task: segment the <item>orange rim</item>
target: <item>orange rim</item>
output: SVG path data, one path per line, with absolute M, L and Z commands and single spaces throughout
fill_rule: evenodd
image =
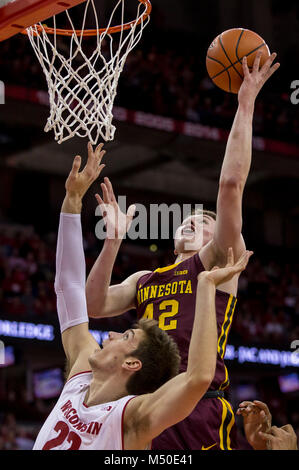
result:
M 59 29 L 51 28 L 45 25 L 41 26 L 37 24 L 36 27 L 39 33 L 43 30 L 49 34 L 56 34 L 64 36 L 71 36 L 74 34 L 78 36 L 88 37 L 93 36 L 106 32 L 111 34 L 126 30 L 131 28 L 131 25 L 135 24 L 136 20 L 126 23 L 123 25 L 114 26 L 107 29 L 108 28 L 95 29 L 79 30 Z M 151 6 L 150 0 L 137 0 L 146 6 L 146 10 L 142 16 L 136 24 L 138 25 L 147 18 L 150 14 L 152 9 L 152 4 Z M 22 33 L 27 34 L 27 32 L 25 31 Z

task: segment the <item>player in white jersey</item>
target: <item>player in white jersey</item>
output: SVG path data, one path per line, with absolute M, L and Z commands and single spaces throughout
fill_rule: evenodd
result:
M 123 415 L 127 404 L 134 396 L 127 396 L 118 400 L 89 407 L 84 402 L 84 398 L 89 388 L 92 377 L 92 372 L 83 372 L 72 377 L 66 384 L 60 396 L 58 401 L 42 428 L 34 445 L 34 449 L 38 449 L 49 450 L 53 449 L 66 450 L 96 450 L 100 449 L 119 450 L 124 448 L 123 441 Z M 45 442 L 45 435 L 49 439 Z
M 101 349 L 89 331 L 85 291 L 85 267 L 80 216 L 83 196 L 102 171 L 101 161 L 105 153 L 100 144 L 94 152 L 90 143 L 86 167 L 80 173 L 81 157 L 75 157 L 72 169 L 66 182 L 66 194 L 61 210 L 57 244 L 55 290 L 57 297 L 57 308 L 62 336 L 62 341 L 70 370 L 67 381 L 57 402 L 41 429 L 34 446 L 34 450 L 98 450 L 102 449 L 117 450 L 146 449 L 150 447 L 152 439 L 164 430 L 188 416 L 209 387 L 215 373 L 217 345 L 217 334 L 215 304 L 215 292 L 218 284 L 230 279 L 245 268 L 251 253 L 246 251 L 235 264 L 232 249 L 229 250 L 227 267 L 201 273 L 198 278 L 196 310 L 192 336 L 190 344 L 187 371 L 177 375 L 180 360 L 177 347 L 172 339 L 152 320 L 142 320 L 133 328 L 123 334 L 110 332 Z

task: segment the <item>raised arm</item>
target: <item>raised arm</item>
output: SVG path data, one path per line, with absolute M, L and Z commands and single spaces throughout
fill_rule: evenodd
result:
M 82 237 L 81 218 L 82 199 L 89 187 L 98 177 L 104 166 L 101 161 L 105 153 L 102 149 L 102 143 L 94 152 L 90 143 L 88 149 L 88 160 L 84 169 L 80 173 L 81 157 L 77 155 L 74 160 L 72 169 L 66 182 L 66 195 L 61 210 L 57 243 L 56 262 L 55 290 L 57 297 L 57 308 L 63 344 L 68 363 L 69 376 L 89 369 L 88 356 L 99 346 L 88 330 L 88 320 L 85 291 L 86 271 Z
M 117 316 L 127 311 L 135 306 L 136 286 L 139 278 L 148 271 L 137 272 L 130 276 L 120 284 L 110 286 L 113 267 L 124 236 L 129 229 L 135 212 L 135 206 L 133 205 L 128 208 L 127 214 L 122 213 L 119 207 L 115 197 L 112 185 L 109 179 L 105 178 L 101 186 L 103 193 L 103 199 L 96 193 L 96 198 L 98 202 L 105 222 L 107 235 L 104 244 L 103 248 L 89 274 L 86 285 L 86 292 L 88 312 L 89 317 L 93 318 Z
M 217 217 L 214 238 L 214 246 L 218 255 L 217 259 L 221 258 L 225 262 L 226 255 L 228 247 L 233 247 L 235 257 L 238 258 L 245 248 L 245 244 L 242 235 L 242 201 L 243 193 L 251 165 L 252 151 L 252 128 L 255 100 L 262 87 L 278 68 L 280 64 L 271 65 L 275 59 L 277 54 L 272 54 L 263 67 L 259 70 L 261 54 L 258 53 L 251 73 L 249 72 L 246 56 L 243 61 L 244 80 L 239 92 L 238 99 L 239 105 L 229 137 L 220 177 L 217 205 Z
M 221 269 L 215 268 L 209 272 L 202 272 L 198 277 L 194 323 L 189 350 L 187 370 L 170 380 L 153 393 L 137 397 L 128 404 L 124 417 L 126 430 L 125 441 L 126 449 L 143 448 L 155 437 L 167 428 L 186 418 L 192 411 L 207 390 L 214 377 L 216 364 L 217 342 L 217 332 L 215 302 L 216 287 L 220 284 L 229 280 L 245 268 L 251 253 L 246 251 L 237 263 L 233 263 L 233 252 L 230 248 L 227 267 Z

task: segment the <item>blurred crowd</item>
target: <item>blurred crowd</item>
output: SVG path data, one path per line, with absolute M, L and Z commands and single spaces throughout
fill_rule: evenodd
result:
M 13 412 L 0 415 L 0 450 L 32 450 L 37 434 L 36 428 L 31 426 L 20 424 L 17 420 L 15 415 Z
M 256 254 L 241 277 L 239 286 L 238 303 L 231 333 L 232 338 L 241 342 L 267 343 L 280 346 L 287 345 L 299 338 L 299 264 L 288 260 L 281 262 L 272 258 L 264 262 Z M 0 239 L 0 309 L 7 315 L 24 319 L 34 317 L 55 319 L 56 311 L 56 301 L 54 289 L 56 237 L 54 233 L 41 237 L 32 230 L 28 232 L 20 230 L 15 232 L 2 228 Z M 171 250 L 160 253 L 149 252 L 149 261 L 147 267 L 138 252 L 134 257 L 133 244 L 130 255 L 126 254 L 125 250 L 121 250 L 114 267 L 112 282 L 117 284 L 134 272 L 144 269 L 155 269 L 160 266 L 164 266 L 173 262 L 173 255 Z M 87 267 L 88 273 L 100 250 L 100 243 L 92 233 L 86 233 L 84 239 Z M 113 318 L 114 329 L 115 322 L 119 322 L 119 329 L 122 330 L 121 319 Z
M 173 45 L 168 47 L 162 42 L 156 44 L 143 44 L 132 51 L 129 55 L 120 78 L 115 104 L 130 109 L 143 111 L 184 121 L 190 121 L 204 125 L 230 130 L 236 109 L 237 101 L 236 95 L 226 93 L 214 86 L 207 74 L 205 63 L 205 54 L 192 51 L 191 45 L 188 51 L 177 48 Z M 290 99 L 290 84 L 284 80 L 272 81 L 272 86 L 265 89 L 257 102 L 254 120 L 254 135 L 277 140 L 291 142 L 297 142 L 299 137 L 299 114 L 296 106 L 292 105 Z M 45 78 L 40 65 L 26 37 L 20 35 L 0 44 L 0 62 L 1 78 L 6 84 L 23 86 L 34 89 L 47 89 Z M 57 40 L 64 53 L 68 54 L 67 48 L 61 39 Z M 86 41 L 86 54 L 92 52 L 92 45 Z M 103 48 L 103 55 L 108 53 L 108 43 Z
M 6 397 L 0 403 L 0 450 L 32 450 L 34 443 L 42 425 L 51 411 L 54 405 L 56 400 L 44 400 L 40 399 L 30 400 L 26 399 L 26 394 L 25 389 L 22 389 L 22 384 L 18 384 L 18 388 L 21 392 L 22 396 L 16 394 L 14 390 L 9 390 Z
M 129 55 L 123 72 L 120 81 L 119 91 L 116 102 L 129 109 L 136 109 L 159 115 L 172 117 L 179 120 L 193 122 L 208 126 L 230 130 L 236 112 L 237 100 L 236 95 L 224 92 L 215 86 L 207 74 L 204 60 L 189 52 L 181 53 L 175 49 L 162 50 L 156 46 L 151 46 L 151 48 L 138 50 Z M 255 111 L 253 127 L 254 135 L 281 141 L 297 142 L 299 135 L 299 114 L 296 108 L 290 101 L 289 90 L 278 89 L 273 92 L 273 88 L 264 90 L 257 102 Z
M 248 265 L 246 272 L 243 273 L 240 279 L 238 296 L 239 302 L 232 329 L 232 334 L 234 338 L 246 342 L 275 344 L 279 346 L 285 345 L 288 349 L 292 341 L 299 338 L 299 268 L 298 263 L 293 263 L 286 260 L 283 262 L 272 259 L 263 264 L 257 256 Z

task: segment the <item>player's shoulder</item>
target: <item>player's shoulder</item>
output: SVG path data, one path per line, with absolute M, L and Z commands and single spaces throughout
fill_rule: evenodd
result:
M 92 377 L 92 373 L 89 369 L 89 371 L 83 371 L 75 374 L 69 377 L 65 383 L 64 388 L 64 390 L 69 390 L 81 388 L 85 386 L 89 386 Z
M 153 272 L 154 271 L 144 270 L 143 271 L 139 271 L 135 273 L 134 278 L 134 279 L 136 283 L 137 286 L 139 282 L 139 281 L 144 277 L 152 274 Z

